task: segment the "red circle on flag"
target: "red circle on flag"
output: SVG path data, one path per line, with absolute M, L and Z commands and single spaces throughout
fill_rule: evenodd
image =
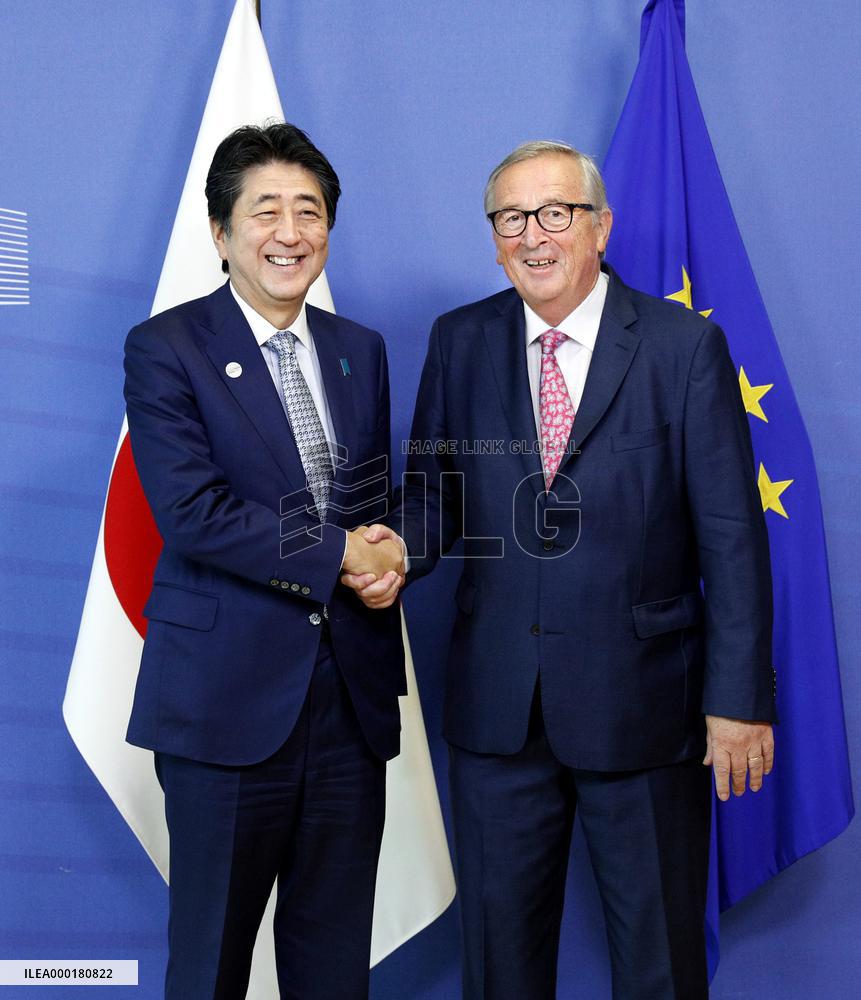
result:
M 128 434 L 126 434 L 116 458 L 108 491 L 105 514 L 104 543 L 107 570 L 117 597 L 126 615 L 141 637 L 145 637 L 147 625 L 143 609 L 152 587 L 154 572 L 163 544 L 148 504 L 135 466 Z

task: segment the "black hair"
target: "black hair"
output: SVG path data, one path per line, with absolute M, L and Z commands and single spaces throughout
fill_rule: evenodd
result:
M 215 152 L 207 177 L 205 191 L 210 219 L 222 227 L 227 235 L 231 235 L 231 221 L 233 208 L 242 190 L 246 173 L 249 169 L 275 162 L 299 165 L 312 173 L 320 185 L 326 209 L 328 229 L 333 228 L 335 221 L 337 204 L 341 191 L 338 176 L 327 159 L 313 144 L 306 134 L 294 125 L 284 122 L 274 122 L 262 126 L 244 125 L 222 140 Z M 228 272 L 228 263 L 224 259 L 221 270 Z

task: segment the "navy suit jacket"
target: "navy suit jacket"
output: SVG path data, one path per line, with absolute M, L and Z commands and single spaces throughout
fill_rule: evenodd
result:
M 394 757 L 399 749 L 399 693 L 406 693 L 399 608 L 371 612 L 338 580 L 345 544 L 345 529 L 374 519 L 385 506 L 390 443 L 388 374 L 384 345 L 379 334 L 308 305 L 307 310 L 335 432 L 344 459 L 336 473 L 328 522 L 323 526 L 305 509 L 312 504 L 302 464 L 277 391 L 249 326 L 226 284 L 212 294 L 157 315 L 131 330 L 126 345 L 125 395 L 134 461 L 164 543 L 145 613 L 149 622 L 128 733 L 132 744 L 202 761 L 234 765 L 262 761 L 280 747 L 291 732 L 304 700 L 320 642 L 319 614 L 326 603 L 335 653 L 369 746 L 383 759 Z M 229 377 L 225 370 L 234 361 L 242 367 L 239 377 Z M 352 517 L 337 508 L 359 507 Z
M 513 289 L 445 314 L 433 326 L 412 426 L 408 472 L 426 474 L 409 478 L 396 528 L 403 533 L 411 558 L 410 581 L 432 569 L 437 557 L 464 535 L 464 560 L 447 668 L 444 733 L 449 742 L 475 752 L 513 753 L 524 745 L 536 679 L 540 675 L 545 728 L 558 759 L 573 767 L 601 770 L 642 768 L 683 760 L 704 752 L 704 713 L 751 720 L 774 718 L 771 654 L 771 582 L 766 530 L 755 479 L 749 432 L 736 376 L 721 329 L 696 313 L 630 289 L 608 268 L 611 282 L 571 442 L 550 495 L 546 496 L 527 373 L 523 303 Z

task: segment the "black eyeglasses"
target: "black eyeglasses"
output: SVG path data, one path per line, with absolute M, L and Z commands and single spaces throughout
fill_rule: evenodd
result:
M 525 210 L 513 208 L 499 210 L 488 214 L 487 218 L 491 222 L 496 233 L 503 237 L 515 237 L 521 235 L 525 230 L 530 216 L 534 216 L 540 227 L 549 232 L 562 232 L 570 227 L 576 210 L 587 211 L 594 211 L 594 205 L 587 203 L 555 203 L 542 206 L 535 210 Z

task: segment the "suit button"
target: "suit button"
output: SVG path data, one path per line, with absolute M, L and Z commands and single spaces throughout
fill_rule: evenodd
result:
M 306 596 L 310 595 L 311 591 L 311 588 L 307 586 L 302 586 L 301 591 L 302 595 Z
M 551 541 L 544 541 L 543 546 L 542 545 L 544 551 L 552 551 L 554 548 L 554 543 Z
M 310 614 L 308 619 L 311 624 L 315 626 L 319 626 L 322 621 L 322 617 L 318 612 L 314 612 Z
M 293 583 L 290 588 L 292 592 L 296 592 L 297 594 L 300 590 L 300 585 L 297 583 Z
M 279 579 L 271 578 L 269 582 L 271 586 L 278 587 L 280 583 Z
M 530 632 L 534 637 L 540 635 L 540 626 L 537 624 L 533 624 L 531 627 Z
M 290 583 L 286 581 L 281 581 L 280 585 L 281 589 L 287 590 L 290 589 Z

